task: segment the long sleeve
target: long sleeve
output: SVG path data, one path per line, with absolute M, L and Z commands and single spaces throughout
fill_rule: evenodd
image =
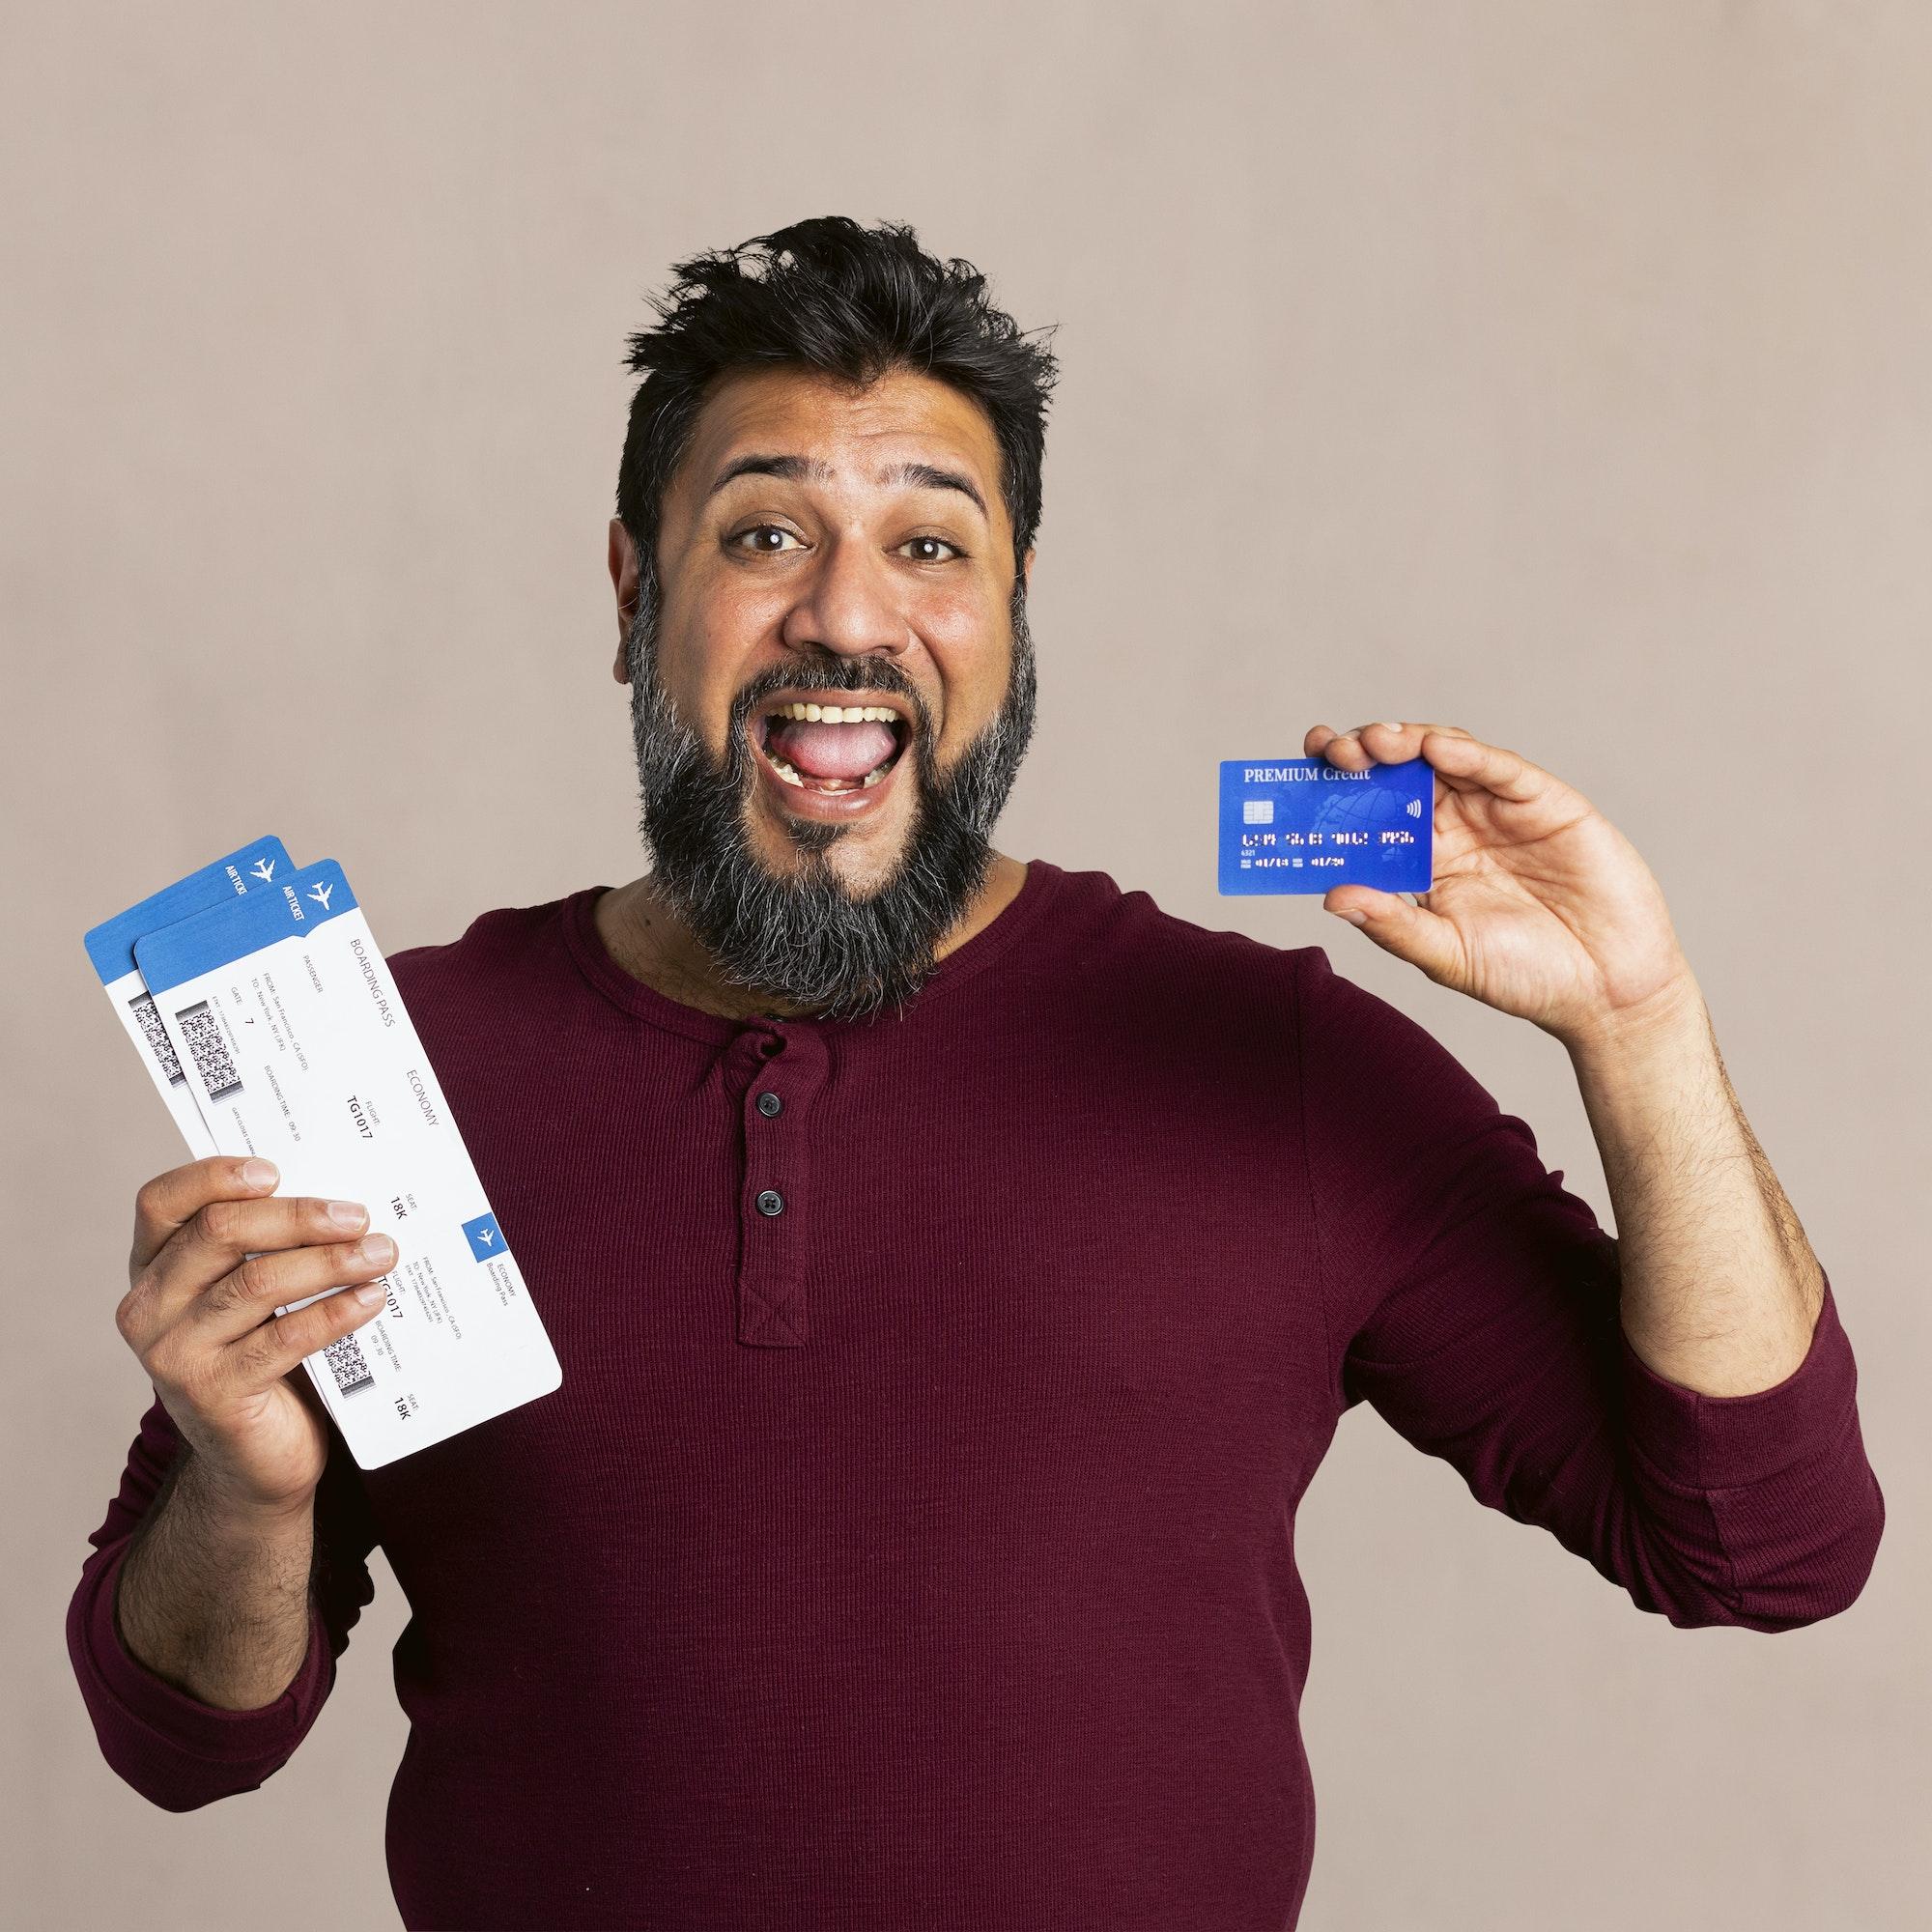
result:
M 335 1662 L 374 1590 L 365 1560 L 375 1539 L 354 1466 L 337 1437 L 315 1502 L 317 1561 L 313 1571 L 308 1651 L 298 1676 L 277 1700 L 256 1710 L 231 1711 L 206 1704 L 160 1679 L 131 1655 L 121 1638 L 114 1611 L 119 1576 L 134 1532 L 153 1504 L 181 1445 L 172 1419 L 157 1398 L 142 1419 L 106 1519 L 88 1540 L 93 1547 L 69 1605 L 66 1627 L 69 1655 L 103 1756 L 123 1780 L 164 1810 L 185 1811 L 260 1785 L 289 1758 L 311 1726 L 334 1684 Z
M 1335 975 L 1319 948 L 1304 951 L 1297 997 L 1311 1189 L 1322 1258 L 1332 1365 L 1344 1408 L 1366 1399 L 1408 1442 L 1452 1463 L 1483 1505 L 1543 1529 L 1676 1627 L 1728 1625 L 1775 1633 L 1846 1609 L 1869 1577 L 1885 1520 L 1884 1498 L 1864 1453 L 1856 1406 L 1857 1367 L 1829 1282 L 1805 1359 L 1781 1384 L 1745 1396 L 1706 1396 L 1656 1375 L 1631 1348 L 1620 1321 L 1618 1243 L 1541 1162 L 1530 1127 L 1510 1115 L 1425 1031 L 1385 1002 Z

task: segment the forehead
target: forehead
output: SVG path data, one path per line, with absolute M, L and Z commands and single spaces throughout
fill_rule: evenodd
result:
M 725 372 L 707 394 L 673 488 L 700 502 L 721 471 L 739 457 L 755 454 L 808 456 L 828 464 L 838 472 L 834 488 L 869 489 L 873 473 L 900 461 L 923 461 L 966 471 L 978 485 L 993 519 L 1006 522 L 999 493 L 1000 453 L 989 416 L 977 402 L 950 384 L 915 371 L 895 370 L 862 387 L 814 370 L 783 366 Z

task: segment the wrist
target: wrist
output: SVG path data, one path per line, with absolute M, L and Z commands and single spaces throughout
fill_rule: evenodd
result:
M 1688 971 L 1641 1003 L 1598 1016 L 1565 1031 L 1561 1040 L 1580 1073 L 1586 1066 L 1605 1069 L 1681 1065 L 1687 1057 L 1714 1050 L 1715 1042 L 1709 1012 L 1698 984 Z
M 226 1474 L 217 1461 L 199 1451 L 185 1447 L 185 1458 L 176 1488 L 205 1520 L 253 1535 L 296 1534 L 312 1526 L 314 1492 L 312 1489 L 291 1498 L 263 1497 Z

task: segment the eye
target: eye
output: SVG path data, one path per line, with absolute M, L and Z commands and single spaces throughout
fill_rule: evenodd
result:
M 934 547 L 951 553 L 954 558 L 963 557 L 965 553 L 948 540 L 931 535 L 920 535 L 907 540 L 907 543 L 898 547 L 900 554 L 911 548 L 922 546 Z M 916 556 L 912 560 L 923 562 L 942 562 L 949 559 L 927 554 Z
M 765 539 L 775 537 L 793 537 L 793 533 L 781 526 L 769 525 L 755 525 L 734 533 L 727 541 L 731 547 L 749 550 L 753 554 L 774 555 L 784 554 L 782 546 L 762 541 L 747 546 L 743 540 L 748 537 Z

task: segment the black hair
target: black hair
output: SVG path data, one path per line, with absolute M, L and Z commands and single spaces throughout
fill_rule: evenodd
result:
M 949 384 L 981 405 L 990 419 L 1001 454 L 1001 488 L 1013 532 L 1016 583 L 1039 521 L 1045 412 L 1058 369 L 1054 356 L 989 302 L 985 278 L 965 259 L 940 260 L 923 250 L 911 226 L 885 221 L 868 230 L 846 215 L 806 219 L 732 247 L 674 265 L 675 283 L 653 302 L 661 324 L 629 337 L 628 367 L 644 375 L 633 398 L 619 472 L 616 511 L 637 548 L 647 597 L 653 592 L 663 493 L 691 440 L 708 384 L 727 369 L 791 363 L 864 384 L 895 369 L 911 369 Z

